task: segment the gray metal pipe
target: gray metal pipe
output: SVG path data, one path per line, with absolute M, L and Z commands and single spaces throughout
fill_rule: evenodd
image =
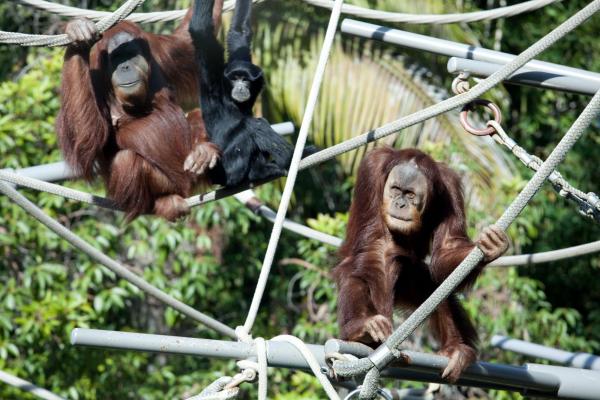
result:
M 340 28 L 342 32 L 412 48 L 451 57 L 456 57 L 498 64 L 503 65 L 513 60 L 516 56 L 512 54 L 501 52 L 436 38 L 381 26 L 350 19 L 344 19 Z M 574 78 L 580 80 L 587 85 L 598 87 L 600 83 L 600 74 L 566 66 L 537 60 L 531 60 L 524 67 L 540 73 Z
M 600 357 L 592 354 L 581 352 L 574 353 L 538 344 L 512 338 L 500 335 L 494 335 L 491 340 L 491 345 L 506 350 L 532 357 L 544 359 L 577 368 L 588 369 L 600 371 Z
M 508 77 L 505 82 L 515 84 L 533 86 L 548 89 L 571 92 L 580 94 L 593 95 L 600 89 L 600 82 L 585 80 L 573 77 L 554 74 L 538 71 L 526 67 L 520 69 Z M 453 57 L 448 60 L 447 69 L 449 73 L 457 74 L 463 72 L 482 77 L 487 77 L 491 75 L 502 67 L 502 65 L 480 61 L 471 60 L 463 58 Z
M 470 367 L 458 383 L 462 385 L 509 390 L 547 397 L 591 399 L 598 399 L 598 389 L 588 388 L 600 379 L 600 373 L 572 368 L 546 369 L 536 365 L 528 365 L 519 367 L 479 362 Z M 256 356 L 254 345 L 248 343 L 133 333 L 77 328 L 71 333 L 71 343 L 75 345 L 176 354 L 183 354 L 204 357 L 242 359 Z M 405 351 L 410 361 L 405 364 L 397 364 L 385 370 L 383 376 L 401 379 L 444 383 L 440 377 L 440 372 L 447 363 L 448 358 L 409 351 Z M 267 358 L 269 365 L 276 367 L 309 370 L 309 366 L 300 353 L 292 344 L 276 341 L 267 341 Z M 361 357 L 371 351 L 369 347 L 331 339 L 325 346 L 315 345 L 307 345 L 322 367 L 326 369 L 325 354 L 331 352 L 349 352 Z M 581 386 L 581 392 L 576 388 Z
M 76 178 L 70 167 L 63 161 L 51 163 L 14 170 L 14 172 L 20 175 L 48 182 L 54 182 Z M 281 135 L 286 135 L 293 134 L 295 130 L 293 122 L 282 122 L 284 123 L 272 124 L 271 127 L 275 132 Z
M 163 353 L 187 355 L 215 358 L 236 359 L 246 359 L 257 355 L 254 344 L 239 342 L 191 338 L 172 336 L 147 334 L 89 329 L 77 328 L 71 332 L 71 344 L 75 345 Z M 270 366 L 309 370 L 310 368 L 301 354 L 293 345 L 286 342 L 267 341 L 267 360 Z M 313 345 L 307 345 L 321 365 L 326 367 L 323 346 Z
M 461 378 L 476 384 L 481 383 L 490 385 L 499 384 L 506 384 L 524 389 L 545 392 L 552 392 L 558 389 L 560 382 L 556 377 L 548 374 L 538 374 L 534 376 L 528 373 L 525 367 L 495 364 L 484 362 L 478 362 L 473 364 L 466 370 Z M 405 350 L 401 352 L 407 357 L 407 363 L 397 363 L 393 366 L 402 365 L 402 369 L 406 369 L 417 372 L 423 372 L 442 371 L 447 365 L 448 361 L 446 357 Z M 357 343 L 331 339 L 325 343 L 325 353 L 345 353 L 352 354 L 360 358 L 368 357 L 373 351 L 367 346 Z
M 14 172 L 24 176 L 48 182 L 59 181 L 74 178 L 74 174 L 70 167 L 63 161 L 29 167 L 16 170 Z
M 275 124 L 272 124 L 271 127 L 275 132 L 282 136 L 289 135 L 293 134 L 295 132 L 295 128 L 293 123 L 289 121 L 288 122 L 284 122 Z
M 38 387 L 31 383 L 8 373 L 0 370 L 0 381 L 12 386 L 16 387 L 21 390 L 29 393 L 41 399 L 48 400 L 64 400 L 63 398 L 45 389 Z
M 557 366 L 534 364 L 526 364 L 525 366 L 529 372 L 533 374 L 541 373 L 554 375 L 560 379 L 560 385 L 557 396 L 561 398 L 589 400 L 596 400 L 600 399 L 600 372 Z

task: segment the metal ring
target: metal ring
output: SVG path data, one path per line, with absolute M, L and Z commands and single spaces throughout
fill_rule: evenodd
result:
M 460 113 L 459 119 L 461 124 L 466 131 L 474 135 L 479 136 L 486 136 L 494 134 L 496 132 L 493 126 L 489 126 L 483 129 L 477 129 L 471 126 L 468 120 L 468 112 L 473 110 L 474 106 L 479 105 L 483 106 L 489 109 L 493 114 L 495 122 L 500 123 L 502 118 L 502 113 L 498 106 L 492 102 L 488 100 L 481 99 L 477 99 L 464 106 Z
M 379 397 L 385 400 L 393 400 L 393 397 L 387 392 L 381 389 L 378 389 L 376 393 L 377 393 L 378 397 Z M 344 399 L 345 400 L 349 400 L 353 398 L 354 396 L 358 396 L 360 394 L 362 386 L 359 386 L 359 387 L 348 394 Z

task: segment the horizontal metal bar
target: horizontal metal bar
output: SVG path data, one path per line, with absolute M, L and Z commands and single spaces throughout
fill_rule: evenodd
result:
M 172 336 L 147 334 L 89 329 L 77 328 L 71 332 L 71 344 L 75 345 L 119 349 L 209 357 L 209 358 L 246 359 L 257 355 L 254 344 L 239 342 L 191 338 Z M 270 366 L 309 370 L 311 369 L 301 354 L 292 344 L 285 342 L 267 341 L 267 360 Z M 323 346 L 313 345 L 307 345 L 322 366 L 326 367 Z
M 600 372 L 588 370 L 557 366 L 534 364 L 526 364 L 525 366 L 530 373 L 538 373 L 551 374 L 559 378 L 561 383 L 557 395 L 559 398 L 590 400 L 596 400 L 600 399 Z
M 14 172 L 20 175 L 49 182 L 54 182 L 76 178 L 70 167 L 63 161 L 57 162 L 14 170 Z M 270 126 L 275 132 L 281 135 L 286 135 L 293 134 L 295 130 L 294 124 L 290 121 L 281 123 L 273 124 Z
M 471 365 L 463 374 L 462 378 L 474 382 L 492 385 L 497 384 L 506 384 L 524 389 L 546 392 L 555 392 L 561 383 L 556 377 L 548 374 L 538 374 L 534 376 L 528 373 L 525 367 L 519 366 L 512 366 L 482 362 L 478 362 Z M 401 352 L 406 356 L 408 361 L 402 367 L 410 370 L 428 372 L 444 370 L 449 360 L 445 357 L 406 350 Z M 352 354 L 360 358 L 367 357 L 372 351 L 369 347 L 355 343 L 331 339 L 325 343 L 325 353 L 347 353 Z M 391 365 L 398 367 L 399 363 Z
M 593 95 L 600 89 L 600 82 L 596 82 L 573 77 L 547 73 L 534 70 L 530 68 L 521 68 L 506 79 L 505 82 L 515 84 L 533 86 L 548 89 L 571 92 L 580 94 Z M 491 75 L 502 67 L 502 65 L 493 63 L 471 60 L 463 58 L 452 57 L 448 60 L 447 69 L 449 73 L 457 74 L 462 72 L 481 77 L 487 77 Z
M 412 48 L 450 57 L 456 57 L 504 65 L 512 60 L 517 56 L 511 54 L 427 36 L 381 26 L 350 19 L 344 19 L 340 28 L 342 32 Z M 600 86 L 600 74 L 562 65 L 537 60 L 533 60 L 527 63 L 524 67 L 537 72 L 558 76 L 575 78 L 592 87 Z
M 589 254 L 595 253 L 600 251 L 600 240 L 570 247 L 545 252 L 508 256 L 503 256 L 497 259 L 488 265 L 489 266 L 496 267 L 526 265 L 530 265 L 548 262 L 553 262 L 565 259 L 582 256 Z
M 17 388 L 23 391 L 30 393 L 35 396 L 41 399 L 48 400 L 64 400 L 63 398 L 45 389 L 38 387 L 31 383 L 27 381 L 3 371 L 0 371 L 0 381 Z
M 75 177 L 75 175 L 70 167 L 63 161 L 29 167 L 16 170 L 14 172 L 20 175 L 45 181 L 50 182 L 65 180 L 70 179 Z
M 589 390 L 588 385 L 582 382 L 581 387 L 588 391 L 588 394 L 575 392 L 580 380 L 584 379 L 588 382 L 596 382 L 600 377 L 598 372 L 564 367 L 559 370 L 542 368 L 536 365 L 515 366 L 478 362 L 470 367 L 456 384 L 515 391 L 547 397 L 592 399 L 600 389 L 600 384 L 597 390 Z M 255 345 L 248 343 L 133 333 L 77 328 L 71 333 L 71 341 L 73 345 L 189 355 L 216 358 L 245 359 L 256 355 Z M 406 365 L 397 363 L 384 371 L 381 375 L 401 379 L 444 383 L 440 376 L 440 372 L 447 364 L 447 358 L 435 355 L 406 351 L 409 361 Z M 287 342 L 267 341 L 267 360 L 270 366 L 306 370 L 310 370 L 308 365 L 298 350 Z M 373 350 L 365 346 L 331 339 L 324 345 L 307 345 L 323 369 L 327 367 L 324 354 L 331 352 L 351 353 L 361 357 Z
M 502 256 L 488 265 L 494 267 L 529 265 L 555 261 L 575 257 L 593 253 L 600 251 L 600 241 L 596 241 L 581 245 L 539 253 L 508 256 Z M 64 162 L 57 162 L 38 166 L 21 169 L 14 171 L 14 173 L 25 176 L 46 181 L 51 180 L 62 180 L 72 178 L 72 174 Z M 304 236 L 327 243 L 333 246 L 338 247 L 342 244 L 342 239 L 309 228 L 291 221 L 287 221 L 283 224 L 285 228 Z M 258 204 L 256 209 L 253 210 L 273 222 L 275 212 L 267 207 L 263 205 Z M 252 190 L 237 193 L 236 197 L 245 204 L 251 196 Z
M 295 131 L 295 127 L 293 123 L 289 121 L 288 122 L 284 122 L 275 124 L 272 124 L 271 127 L 275 132 L 282 136 L 289 135 L 293 134 Z
M 285 218 L 283 225 L 284 229 L 291 231 L 307 238 L 315 240 L 337 247 L 341 246 L 342 242 L 342 239 L 336 237 L 313 229 L 309 227 Z M 233 195 L 234 197 L 255 213 L 263 217 L 271 222 L 274 222 L 276 216 L 276 212 L 267 206 L 263 204 L 261 200 L 257 198 L 253 190 L 250 189 Z
M 574 353 L 538 344 L 516 339 L 501 335 L 494 335 L 491 340 L 491 345 L 499 348 L 532 357 L 540 358 L 577 368 L 588 369 L 600 371 L 600 357 L 589 353 L 580 352 Z

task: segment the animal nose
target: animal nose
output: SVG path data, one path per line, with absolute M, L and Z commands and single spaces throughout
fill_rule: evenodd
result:
M 121 66 L 122 71 L 126 72 L 129 71 L 130 67 L 128 64 L 125 64 Z
M 399 208 L 404 208 L 406 205 L 406 201 L 402 198 L 397 198 L 395 202 L 395 206 Z

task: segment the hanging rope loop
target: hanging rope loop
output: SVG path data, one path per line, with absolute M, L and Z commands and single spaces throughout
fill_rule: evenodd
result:
M 470 74 L 466 72 L 460 72 L 458 76 L 453 80 L 451 86 L 453 94 L 454 93 L 458 95 L 458 94 L 462 94 L 468 92 L 470 88 L 470 83 L 469 85 L 468 79 L 470 76 Z

